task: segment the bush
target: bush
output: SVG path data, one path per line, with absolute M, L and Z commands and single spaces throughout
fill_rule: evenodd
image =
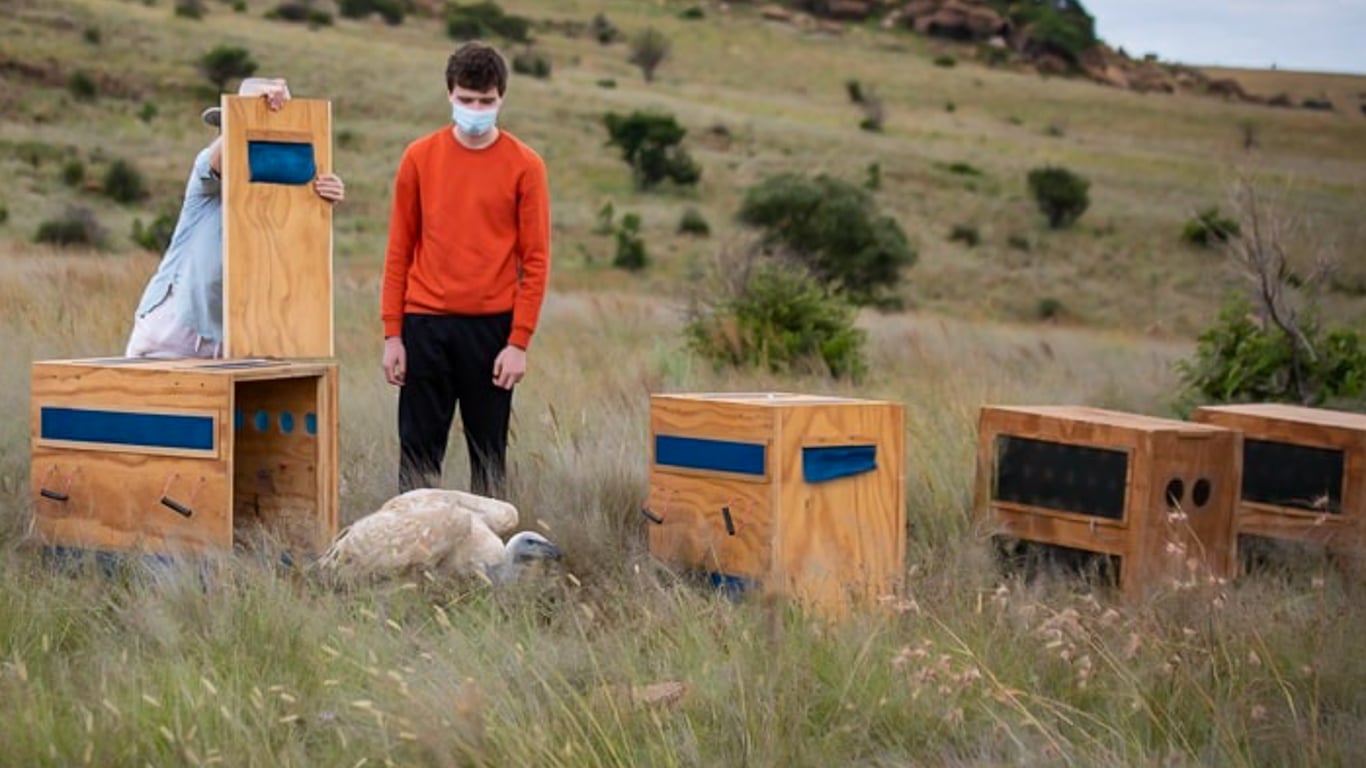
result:
M 653 28 L 647 28 L 631 38 L 629 61 L 640 68 L 646 83 L 652 82 L 657 68 L 667 57 L 671 47 L 669 39 L 661 32 Z
M 550 77 L 551 71 L 551 62 L 547 55 L 537 52 L 528 51 L 515 54 L 512 60 L 512 68 L 514 72 L 531 76 L 540 79 L 546 79 Z
M 447 33 L 450 38 L 462 41 L 496 36 L 516 43 L 530 43 L 531 22 L 525 17 L 506 13 L 496 2 L 486 1 L 463 6 L 457 3 L 449 3 L 446 8 Z
M 678 13 L 679 18 L 685 20 L 700 20 L 705 18 L 705 12 L 703 8 L 699 6 L 692 6 Z
M 98 91 L 96 83 L 92 76 L 85 70 L 75 70 L 67 79 L 67 90 L 76 99 L 80 101 L 92 101 L 96 99 Z
M 339 14 L 345 18 L 364 19 L 375 13 L 379 13 L 386 23 L 392 26 L 401 24 L 407 10 L 405 0 L 338 0 L 337 5 Z
M 1177 362 L 1176 368 L 1184 387 L 1177 408 L 1185 417 L 1194 406 L 1208 403 L 1285 402 L 1316 406 L 1331 400 L 1352 400 L 1366 396 L 1366 340 L 1355 330 L 1347 328 L 1325 329 L 1315 322 L 1300 327 L 1314 355 L 1296 355 L 1294 340 L 1277 326 L 1256 321 L 1248 298 L 1239 295 L 1226 301 L 1215 324 L 1200 334 L 1194 358 Z M 1299 365 L 1298 383 L 1294 366 Z
M 943 167 L 951 174 L 973 177 L 977 177 L 983 175 L 982 171 L 969 163 L 963 162 L 955 162 Z
M 245 48 L 221 45 L 204 54 L 199 63 L 200 72 L 221 91 L 226 90 L 227 83 L 234 78 L 245 78 L 254 74 L 258 66 Z
M 86 43 L 93 45 L 100 45 L 102 41 L 102 34 L 100 29 L 96 27 L 87 27 L 83 33 L 83 38 Z
M 1052 166 L 1037 168 L 1029 172 L 1027 179 L 1030 191 L 1040 210 L 1048 220 L 1050 227 L 1056 229 L 1067 227 L 1074 223 L 1089 208 L 1089 181 L 1065 168 Z
M 176 0 L 174 7 L 175 16 L 197 20 L 202 19 L 206 12 L 206 3 L 202 0 Z
M 1184 226 L 1181 237 L 1184 242 L 1200 247 L 1209 248 L 1218 243 L 1224 243 L 1240 235 L 1240 226 L 1236 220 L 1222 216 L 1217 207 L 1213 207 L 1200 212 Z
M 1061 300 L 1053 297 L 1046 297 L 1039 300 L 1036 306 L 1036 316 L 1041 320 L 1051 320 L 1059 318 L 1065 313 L 1065 307 Z
M 978 228 L 975 224 L 958 224 L 953 226 L 949 235 L 949 240 L 953 242 L 961 242 L 970 247 L 976 247 L 980 242 L 980 234 Z
M 0 226 L 4 225 L 8 222 L 9 216 L 9 211 L 7 206 L 0 205 Z
M 601 88 L 608 89 L 615 89 L 617 85 L 616 80 L 609 78 L 597 80 L 596 85 Z
M 330 26 L 333 22 L 333 18 L 329 12 L 313 8 L 311 3 L 301 1 L 281 3 L 265 14 L 265 18 L 293 23 L 306 23 L 312 26 Z
M 85 165 L 81 160 L 72 158 L 64 164 L 61 173 L 62 180 L 65 185 L 72 187 L 80 185 L 85 179 Z
M 882 173 L 880 163 L 876 162 L 872 162 L 866 168 L 866 179 L 864 185 L 865 189 L 874 192 L 878 191 L 881 187 L 882 183 Z
M 110 198 L 121 203 L 131 203 L 144 199 L 149 195 L 144 178 L 141 172 L 129 162 L 122 159 L 116 159 L 109 167 L 105 175 L 103 183 L 103 191 Z
M 632 271 L 643 270 L 649 263 L 649 257 L 644 242 L 639 233 L 641 222 L 639 215 L 634 213 L 627 213 L 622 218 L 621 224 L 616 233 L 616 239 L 617 249 L 612 263 L 616 267 Z
M 608 145 L 620 147 L 624 160 L 631 166 L 637 186 L 642 189 L 651 188 L 668 179 L 680 185 L 693 185 L 700 179 L 701 169 L 680 144 L 687 132 L 672 115 L 637 111 L 627 116 L 609 112 L 603 117 L 609 136 Z
M 66 210 L 60 218 L 45 221 L 41 223 L 34 238 L 35 242 L 51 244 L 59 246 L 82 245 L 93 247 L 102 247 L 105 241 L 105 232 L 98 222 L 93 211 L 82 207 L 71 207 Z
M 590 24 L 590 27 L 595 38 L 601 45 L 609 45 L 621 38 L 621 33 L 612 23 L 604 13 L 598 13 L 593 18 Z
M 864 100 L 864 96 L 862 88 L 861 82 L 857 80 L 851 79 L 846 82 L 846 92 L 851 102 L 855 104 L 862 104 Z
M 952 68 L 956 66 L 956 58 L 946 54 L 938 56 L 933 59 L 933 64 L 938 67 L 945 68 Z
M 765 264 L 730 297 L 712 308 L 696 313 L 685 328 L 689 348 L 719 367 L 759 366 L 776 373 L 819 370 L 835 377 L 860 378 L 866 369 L 864 350 L 866 334 L 854 326 L 855 310 L 813 276 L 789 265 Z
M 1062 10 L 1052 7 L 1046 3 L 1018 3 L 1013 8 L 1012 17 L 1019 29 L 1032 24 L 1028 42 L 1030 53 L 1056 53 L 1075 65 L 1085 52 L 1097 44 L 1093 19 L 1076 3 Z
M 248 9 L 245 0 L 234 0 L 232 7 L 233 11 L 237 13 L 245 13 Z
M 1032 244 L 1027 236 L 1016 234 L 1011 234 L 1007 240 L 1007 244 L 1011 249 L 1024 252 L 1028 252 L 1032 250 Z
M 882 292 L 898 284 L 902 268 L 911 266 L 918 257 L 895 218 L 879 215 L 876 201 L 867 190 L 823 174 L 812 178 L 786 172 L 766 179 L 747 190 L 738 216 L 743 223 L 763 229 L 765 245 L 779 245 L 790 251 L 822 281 L 841 288 L 855 303 L 882 303 Z
M 130 236 L 134 243 L 146 250 L 158 253 L 164 253 L 168 247 L 174 233 L 178 218 L 172 213 L 162 213 L 148 226 L 144 227 L 141 218 L 135 218 Z
M 710 226 L 703 214 L 697 208 L 689 207 L 683 213 L 678 226 L 678 233 L 706 237 L 710 235 Z
M 142 104 L 137 116 L 143 123 L 150 123 L 159 114 L 159 110 L 156 104 L 151 102 L 146 102 Z

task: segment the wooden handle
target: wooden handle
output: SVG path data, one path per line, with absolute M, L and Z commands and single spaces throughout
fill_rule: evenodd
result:
M 194 514 L 192 509 L 164 495 L 161 499 L 161 504 L 175 511 L 179 514 L 187 518 L 191 517 Z

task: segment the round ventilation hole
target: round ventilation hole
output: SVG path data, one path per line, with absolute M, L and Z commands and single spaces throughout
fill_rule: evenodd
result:
M 1183 481 L 1178 478 L 1173 478 L 1167 484 L 1165 493 L 1167 505 L 1172 508 L 1179 507 L 1182 502 L 1185 490 Z
M 1204 507 L 1210 500 L 1212 492 L 1212 486 L 1209 480 L 1205 478 L 1199 478 L 1195 483 L 1192 490 L 1192 500 L 1196 507 Z

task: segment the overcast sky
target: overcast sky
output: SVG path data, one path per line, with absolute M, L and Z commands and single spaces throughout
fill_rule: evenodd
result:
M 1366 73 L 1366 0 L 1083 0 L 1083 4 L 1096 20 L 1098 35 L 1113 47 L 1122 47 L 1135 58 L 1154 51 L 1164 60 L 1190 64 L 1264 68 L 1275 65 L 1282 69 Z

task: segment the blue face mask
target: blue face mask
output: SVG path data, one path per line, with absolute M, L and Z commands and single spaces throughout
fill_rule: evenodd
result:
M 457 102 L 453 104 L 452 113 L 453 120 L 461 131 L 471 136 L 480 136 L 485 134 L 493 128 L 496 123 L 498 115 L 498 108 L 477 110 Z

